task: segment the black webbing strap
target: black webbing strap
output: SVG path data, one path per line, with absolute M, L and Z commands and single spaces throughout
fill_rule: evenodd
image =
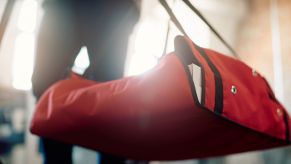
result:
M 176 17 L 173 13 L 173 12 L 166 1 L 167 0 L 159 0 L 159 1 L 163 7 L 164 7 L 168 14 L 169 14 L 170 18 L 175 25 L 180 31 L 183 35 L 188 36 L 182 26 L 179 22 Z
M 199 47 L 194 44 L 198 50 L 200 54 L 206 61 L 208 65 L 212 71 L 216 76 L 215 77 L 215 105 L 214 110 L 216 114 L 221 114 L 223 111 L 223 89 L 221 76 L 219 72 L 215 66 L 208 57 L 203 49 Z M 169 14 L 171 19 L 173 22 L 182 33 L 186 36 L 187 36 L 184 30 L 176 18 L 172 11 L 169 7 L 166 2 L 166 0 L 159 0 Z
M 15 4 L 15 0 L 8 0 L 5 8 L 3 14 L 0 24 L 0 47 L 1 47 L 4 34 L 6 30 L 9 20 L 10 19 L 14 4 Z
M 162 58 L 165 54 L 166 56 L 167 50 L 169 37 L 170 29 L 170 19 L 167 24 L 168 24 L 167 27 L 166 35 L 165 40 L 165 42 L 162 55 L 161 56 Z
M 230 51 L 236 58 L 239 58 L 237 53 L 235 51 L 222 37 L 213 27 L 200 12 L 200 11 L 191 4 L 189 0 L 183 0 L 184 3 L 199 17 L 210 29 L 220 40 Z
M 237 53 L 235 51 L 222 37 L 213 27 L 199 11 L 199 10 L 192 5 L 189 1 L 190 0 L 183 0 L 184 3 L 200 18 L 210 29 L 219 39 L 229 50 L 235 57 L 239 59 L 239 57 Z M 170 18 L 180 31 L 186 36 L 188 36 L 175 16 L 166 1 L 167 0 L 159 0 L 160 2 L 167 12 L 169 14 Z

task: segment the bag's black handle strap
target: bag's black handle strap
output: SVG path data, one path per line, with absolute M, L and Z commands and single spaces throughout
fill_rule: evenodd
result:
M 189 1 L 190 0 L 183 0 L 184 3 L 200 18 L 210 29 L 219 39 L 229 50 L 235 57 L 239 59 L 239 57 L 237 53 L 235 51 L 223 38 L 214 28 L 206 19 L 200 12 L 199 10 L 192 5 Z M 159 1 L 165 9 L 169 15 L 170 17 L 170 18 L 179 30 L 186 36 L 188 36 L 183 28 L 179 22 L 176 17 L 173 13 L 166 1 L 167 0 L 159 0 Z
M 193 53 L 192 50 L 186 47 L 175 47 L 176 50 L 183 50 L 183 52 L 179 54 L 185 54 L 183 55 L 189 54 L 189 53 L 185 52 L 185 50 L 191 50 L 189 51 L 192 55 L 189 56 L 201 56 L 201 58 L 199 60 L 198 58 L 196 59 L 199 63 L 200 61 L 200 60 L 204 60 L 207 64 L 203 66 L 202 67 L 202 68 L 207 67 L 209 67 L 214 74 L 216 75 L 214 80 L 215 82 L 215 101 L 214 112 L 218 114 L 221 114 L 223 111 L 223 94 L 222 81 L 221 76 L 219 72 L 215 66 L 208 57 L 205 53 L 205 51 L 201 48 L 195 44 L 194 45 L 197 49 L 200 52 L 198 53 Z M 169 14 L 172 21 L 183 34 L 188 37 L 185 31 L 180 24 L 166 2 L 166 0 L 159 0 Z M 178 43 L 179 38 L 177 38 L 176 42 Z M 184 39 L 180 40 L 180 42 L 184 41 Z M 178 45 L 177 43 L 175 46 Z M 192 59 L 188 60 L 191 61 L 191 60 Z M 189 44 L 184 44 L 187 45 Z
M 161 4 L 165 9 L 169 15 L 171 20 L 172 20 L 172 21 L 182 34 L 188 37 L 188 36 L 180 23 L 177 19 L 173 12 L 166 1 L 167 0 L 159 0 L 159 1 Z
M 166 33 L 165 42 L 163 50 L 163 52 L 160 58 L 159 58 L 160 60 L 162 56 L 163 57 L 165 54 L 166 56 L 167 50 L 169 37 L 170 29 L 170 19 L 167 24 L 167 29 Z
M 199 17 L 210 29 L 219 39 L 230 51 L 236 58 L 239 58 L 238 54 L 236 52 L 222 37 L 214 28 L 206 19 L 200 12 L 200 11 L 191 4 L 189 0 L 183 0 L 184 3 Z

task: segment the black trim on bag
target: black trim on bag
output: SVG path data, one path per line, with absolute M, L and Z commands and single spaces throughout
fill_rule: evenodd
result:
M 185 69 L 184 69 L 188 77 L 189 83 L 191 88 L 193 99 L 194 99 L 196 104 L 207 111 L 211 112 L 212 111 L 208 109 L 204 106 L 205 96 L 205 82 L 204 67 L 202 67 L 200 63 L 193 54 L 192 50 L 188 48 L 188 53 L 184 54 L 182 50 L 176 48 L 176 41 L 177 37 L 176 36 L 175 43 L 175 50 L 179 59 L 180 59 Z M 208 65 L 214 74 L 215 80 L 215 104 L 214 113 L 218 115 L 220 117 L 223 111 L 223 85 L 221 76 L 219 72 L 215 66 L 208 57 L 203 49 L 199 47 L 193 43 L 198 50 L 202 57 L 206 60 Z M 200 66 L 201 70 L 202 79 L 201 81 L 202 83 L 201 104 L 199 103 L 195 88 L 187 63 L 189 63 L 189 61 L 193 61 L 196 65 Z M 159 0 L 160 2 L 167 12 L 169 14 L 170 18 L 175 25 L 183 35 L 188 37 L 188 36 L 183 28 L 175 16 L 165 0 Z M 286 133 L 285 131 L 286 139 L 287 143 L 290 144 L 290 135 L 288 118 L 288 114 L 284 110 L 284 120 L 286 128 Z M 204 19 L 200 13 L 193 10 L 196 10 L 191 3 L 187 0 L 183 0 L 186 4 L 188 6 L 203 20 Z M 236 122 L 231 120 L 226 117 L 221 117 L 226 120 L 231 122 L 242 127 L 245 127 Z M 185 57 L 184 59 L 185 54 L 187 54 L 186 56 L 190 56 L 189 55 L 189 51 L 192 57 L 192 59 L 187 61 Z M 214 31 L 211 26 L 210 28 L 216 35 L 219 35 Z M 190 46 L 185 41 L 185 45 Z M 183 37 L 179 36 L 179 39 L 182 40 L 181 38 Z M 252 130 L 252 129 L 246 127 L 247 129 Z M 260 133 L 262 132 L 259 132 L 254 130 L 255 132 Z M 225 45 L 225 41 L 221 41 L 224 43 Z M 263 133 L 261 133 L 265 135 L 267 134 Z M 220 36 L 217 37 L 219 37 L 221 40 Z M 209 26 L 207 23 L 206 24 Z M 181 52 L 183 53 L 178 53 Z
M 219 114 L 221 114 L 223 111 L 223 89 L 221 75 L 205 53 L 201 48 L 197 46 L 193 43 L 207 62 L 209 66 L 215 75 L 215 102 L 214 113 Z M 186 36 L 187 36 L 186 32 L 185 31 L 167 3 L 166 0 L 159 0 L 159 1 L 163 7 L 164 7 L 168 14 L 169 14 L 170 18 L 177 28 Z M 192 8 L 193 8 L 191 4 L 189 4 L 185 3 Z M 190 48 L 191 55 L 193 53 Z M 196 97 L 197 99 L 196 90 L 195 92 Z M 200 63 L 200 66 L 202 69 L 201 65 Z M 201 89 L 204 89 L 205 85 L 204 87 Z M 187 43 L 184 44 L 188 45 Z M 195 85 L 194 88 L 195 90 Z M 186 62 L 187 64 L 187 61 Z M 203 101 L 204 103 L 204 100 Z
M 203 67 L 201 67 L 201 85 L 202 89 L 201 98 L 201 105 L 204 106 L 205 104 L 205 86 L 206 88 L 205 82 L 206 84 L 205 76 L 205 72 Z
M 177 36 L 175 39 L 175 52 L 177 56 L 183 64 L 184 69 L 187 75 L 188 81 L 190 85 L 192 96 L 197 106 L 204 107 L 205 103 L 205 72 L 204 68 L 201 64 L 197 59 L 188 45 L 188 44 L 182 36 Z M 188 65 L 193 64 L 191 63 L 198 65 L 201 69 L 201 102 L 199 102 L 197 94 L 195 87 L 195 85 L 190 72 L 188 68 Z
M 203 58 L 207 61 L 208 65 L 214 74 L 215 80 L 215 103 L 214 112 L 217 114 L 222 114 L 223 110 L 223 85 L 221 75 L 217 68 L 216 67 L 209 58 L 206 53 L 202 48 L 198 46 L 193 43 L 195 47 L 196 47 Z
M 186 68 L 189 64 L 194 63 L 199 66 L 201 67 L 201 71 L 202 79 L 201 77 L 202 84 L 201 103 L 197 103 L 204 107 L 205 103 L 205 82 L 206 84 L 205 77 L 205 72 L 204 68 L 201 64 L 197 59 L 193 53 L 194 53 L 189 46 L 184 37 L 180 36 L 175 37 L 175 50 L 177 54 L 178 57 L 180 58 L 184 65 L 190 84 L 192 92 L 195 102 L 199 102 L 198 99 L 193 81 L 189 71 L 188 68 Z M 221 115 L 223 111 L 223 85 L 221 75 L 216 67 L 209 58 L 204 50 L 200 47 L 192 43 L 199 52 L 201 56 L 205 59 L 207 63 L 214 75 L 215 85 L 215 100 L 214 113 L 217 114 Z

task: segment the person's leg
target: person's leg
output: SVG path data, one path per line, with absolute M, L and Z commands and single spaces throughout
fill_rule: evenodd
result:
M 102 55 L 98 57 L 98 61 L 91 65 L 89 67 L 85 72 L 84 77 L 85 77 L 92 80 L 99 81 L 105 81 L 114 80 L 122 77 L 123 76 L 123 72 L 125 60 L 125 50 L 124 49 L 117 53 L 120 54 L 116 56 L 114 55 L 110 55 L 104 56 Z M 100 152 L 99 161 L 100 164 L 126 164 L 128 163 L 126 158 L 119 157 L 117 156 L 102 152 Z M 88 50 L 89 58 L 91 58 L 91 64 L 96 58 L 91 54 L 95 54 L 99 52 L 95 49 L 98 49 L 93 47 L 95 46 L 88 46 L 87 48 Z M 115 50 L 113 50 L 112 53 L 113 54 Z M 137 164 L 135 163 L 129 163 L 132 164 Z
M 99 15 L 98 20 L 96 17 L 92 17 L 91 21 L 82 24 L 91 25 L 84 27 L 83 32 L 84 30 L 83 36 L 87 46 L 90 63 L 90 65 L 84 74 L 86 78 L 97 81 L 106 81 L 118 79 L 123 77 L 124 69 L 125 62 L 127 53 L 128 39 L 131 32 L 139 17 L 139 13 L 133 9 L 131 11 L 130 7 L 116 7 L 108 6 L 111 8 L 106 10 L 106 6 L 102 8 L 101 16 Z M 100 163 L 103 164 L 137 164 L 139 161 L 134 161 L 102 152 L 100 154 Z M 85 18 L 90 18 L 90 15 L 98 15 L 96 14 L 90 14 Z M 94 19 L 96 22 L 95 24 Z
M 70 10 L 66 9 L 68 11 L 59 11 L 63 9 L 47 9 L 42 21 L 38 35 L 37 45 L 36 50 L 35 64 L 33 73 L 32 78 L 32 87 L 34 95 L 39 98 L 44 91 L 55 82 L 67 77 L 67 74 L 71 68 L 81 46 L 80 47 L 79 39 L 77 35 L 77 30 L 75 27 L 75 21 Z
M 61 11 L 61 9 L 47 9 L 42 22 L 40 29 L 38 38 L 34 70 L 32 78 L 32 82 L 33 92 L 37 99 L 41 98 L 40 97 L 47 88 L 59 80 L 66 78 L 68 71 L 71 67 L 78 52 L 81 46 L 76 42 L 76 38 L 73 20 L 71 11 L 67 9 L 68 10 Z M 59 163 L 66 164 L 72 164 L 72 145 L 67 144 L 59 142 L 46 138 L 42 138 L 44 161 L 45 164 L 55 164 Z
M 139 11 L 133 6 L 132 1 L 128 0 L 129 1 L 121 1 L 126 4 L 120 5 L 116 4 L 116 6 L 105 6 L 102 11 L 101 18 L 95 18 L 96 22 L 103 22 L 101 23 L 94 23 L 94 18 L 90 19 L 92 20 L 90 26 L 86 26 L 95 28 L 84 28 L 87 33 L 84 34 L 88 51 L 89 55 L 90 65 L 85 72 L 85 76 L 93 80 L 100 81 L 105 81 L 114 80 L 123 77 L 125 63 L 126 59 L 128 42 L 129 37 L 133 30 L 133 29 L 139 18 Z
M 41 141 L 43 145 L 43 158 L 44 164 L 72 164 L 72 145 L 68 144 L 67 144 L 53 140 L 46 138 L 41 138 Z

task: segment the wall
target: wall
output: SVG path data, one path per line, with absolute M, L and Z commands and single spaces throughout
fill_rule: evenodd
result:
M 265 76 L 273 88 L 275 88 L 274 77 L 274 71 L 272 43 L 271 23 L 270 14 L 270 1 L 262 0 L 252 0 L 250 4 L 250 11 L 247 17 L 240 27 L 236 48 L 242 59 L 244 61 L 256 69 Z M 291 15 L 291 1 L 285 0 L 278 0 L 279 27 L 280 33 L 280 46 L 282 58 L 283 82 L 284 99 L 283 103 L 286 107 L 291 113 L 291 64 L 290 66 L 291 58 L 291 44 L 290 46 L 291 39 L 290 37 L 291 31 L 290 27 L 291 23 L 290 19 Z

